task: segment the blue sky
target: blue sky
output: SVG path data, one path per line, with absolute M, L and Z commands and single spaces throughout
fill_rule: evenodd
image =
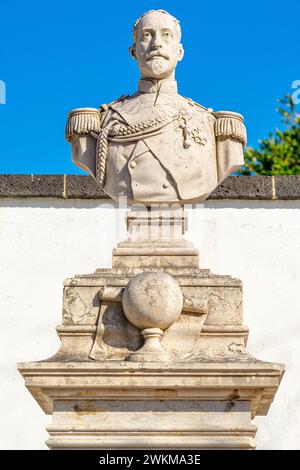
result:
M 245 116 L 250 146 L 256 146 L 258 141 L 281 124 L 275 111 L 277 98 L 292 92 L 291 85 L 294 80 L 300 80 L 300 41 L 299 36 L 300 0 L 277 1 L 263 0 L 242 1 L 148 0 L 81 1 L 69 0 L 39 2 L 27 0 L 2 3 L 0 7 L 0 80 L 6 83 L 6 104 L 0 104 L 0 173 L 83 173 L 71 163 L 69 144 L 64 141 L 64 129 L 67 112 L 76 107 L 97 107 L 122 95 L 134 92 L 139 76 L 136 64 L 128 55 L 128 47 L 131 43 L 131 29 L 136 18 L 149 9 L 164 8 L 181 20 L 185 58 L 178 66 L 177 77 L 180 93 L 216 110 L 225 109 L 240 112 Z

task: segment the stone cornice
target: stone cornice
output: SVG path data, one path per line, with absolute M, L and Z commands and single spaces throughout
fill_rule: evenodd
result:
M 240 400 L 250 400 L 252 417 L 259 415 L 266 415 L 279 385 L 284 371 L 284 365 L 263 362 L 255 359 L 250 360 L 250 356 L 242 362 L 181 363 L 171 366 L 164 363 L 149 363 L 142 365 L 138 363 L 130 363 L 130 369 L 125 361 L 100 362 L 54 362 L 46 361 L 38 363 L 18 363 L 18 369 L 25 379 L 26 386 L 47 415 L 53 412 L 53 400 L 62 399 L 72 396 L 72 400 L 79 394 L 81 400 L 88 399 L 87 383 L 92 380 L 93 386 L 93 397 L 97 399 L 120 398 L 125 389 L 127 398 L 137 399 L 148 396 L 151 389 L 155 390 L 156 398 L 164 399 L 172 387 L 177 387 L 173 394 L 174 398 L 189 399 L 201 398 L 205 400 L 215 398 L 226 400 L 234 393 L 238 393 Z
M 76 175 L 34 175 L 2 174 L 0 177 L 0 198 L 37 198 L 88 199 L 110 199 L 99 187 L 95 181 L 90 176 Z M 295 200 L 300 199 L 300 176 L 285 175 L 283 176 L 241 176 L 237 177 L 231 176 L 226 179 L 210 196 L 209 200 L 240 200 Z

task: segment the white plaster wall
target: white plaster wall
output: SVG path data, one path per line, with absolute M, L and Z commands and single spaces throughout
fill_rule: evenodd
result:
M 98 267 L 110 267 L 111 252 L 118 239 L 117 211 L 106 201 L 44 199 L 0 199 L 0 312 L 1 318 L 0 351 L 1 402 L 0 413 L 0 449 L 43 449 L 47 434 L 44 427 L 50 422 L 50 417 L 45 415 L 25 388 L 23 379 L 16 369 L 16 363 L 44 359 L 55 353 L 60 345 L 54 329 L 61 321 L 62 281 L 76 273 L 91 273 Z M 187 237 L 200 249 L 200 266 L 221 274 L 230 274 L 243 280 L 244 288 L 244 323 L 250 327 L 248 350 L 257 357 L 269 361 L 286 363 L 287 369 L 278 393 L 267 417 L 257 417 L 254 423 L 258 425 L 257 442 L 259 449 L 300 449 L 300 315 L 299 302 L 300 272 L 300 201 L 212 201 L 190 212 L 189 231 Z

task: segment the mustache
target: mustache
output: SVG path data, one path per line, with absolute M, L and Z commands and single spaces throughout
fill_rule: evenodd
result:
M 168 54 L 162 51 L 155 51 L 153 52 L 148 55 L 147 54 L 146 61 L 148 61 L 155 57 L 161 57 L 167 59 L 165 60 L 169 60 L 170 58 Z

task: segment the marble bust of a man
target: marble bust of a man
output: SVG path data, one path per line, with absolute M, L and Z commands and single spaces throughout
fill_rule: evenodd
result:
M 178 62 L 182 60 L 184 52 L 181 42 L 181 28 L 178 20 L 164 10 L 151 10 L 140 17 L 136 22 L 133 29 L 133 44 L 130 49 L 130 53 L 137 62 L 140 72 L 137 92 L 131 95 L 126 95 L 98 109 L 92 108 L 77 109 L 69 113 L 66 129 L 66 136 L 72 145 L 72 157 L 75 164 L 89 172 L 112 199 L 118 200 L 119 196 L 126 196 L 129 203 L 139 202 L 147 204 L 156 203 L 186 203 L 203 201 L 227 176 L 243 164 L 243 147 L 246 142 L 246 132 L 241 114 L 225 111 L 214 112 L 179 94 L 175 77 L 175 70 Z

